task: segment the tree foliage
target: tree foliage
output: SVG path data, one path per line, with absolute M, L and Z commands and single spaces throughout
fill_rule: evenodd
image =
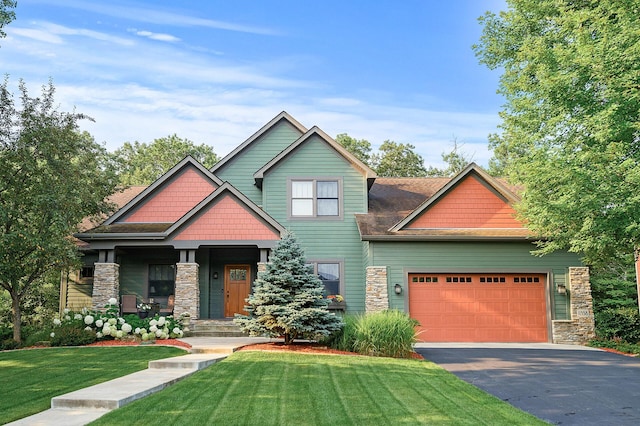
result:
M 17 5 L 17 1 L 13 0 L 0 0 L 0 37 L 5 37 L 6 34 L 2 28 L 17 18 L 13 9 L 15 9 Z
M 105 149 L 94 141 L 88 133 L 79 131 L 78 121 L 89 118 L 81 114 L 58 111 L 54 103 L 54 88 L 51 82 L 43 87 L 40 97 L 30 98 L 23 80 L 19 85 L 21 109 L 16 106 L 6 78 L 0 89 L 0 287 L 7 291 L 11 297 L 15 340 L 20 342 L 21 304 L 33 287 L 52 271 L 64 269 L 71 266 L 77 259 L 76 245 L 71 236 L 84 217 L 108 213 L 111 207 L 103 200 L 115 191 L 117 179 Z
M 190 140 L 181 138 L 174 134 L 166 137 L 159 138 L 148 144 L 136 141 L 133 143 L 125 142 L 122 147 L 116 150 L 113 154 L 118 166 L 121 185 L 149 185 L 165 173 L 188 155 L 192 157 L 209 169 L 220 160 L 211 146 L 204 144 L 197 145 Z
M 397 143 L 386 139 L 380 147 L 378 153 L 372 155 L 371 165 L 379 176 L 390 177 L 417 177 L 426 176 L 427 172 L 424 165 L 424 161 L 422 157 L 414 151 L 416 147 L 410 144 Z
M 356 139 L 352 137 L 345 133 L 341 133 L 336 136 L 335 140 L 342 146 L 355 156 L 365 164 L 369 165 L 371 160 L 371 146 L 370 142 L 364 139 Z
M 640 245 L 640 65 L 640 0 L 571 1 L 567 0 L 507 0 L 508 10 L 497 15 L 488 12 L 480 20 L 484 27 L 480 42 L 475 48 L 480 61 L 492 69 L 502 68 L 499 91 L 507 101 L 502 114 L 501 133 L 490 138 L 496 157 L 495 166 L 514 182 L 526 188 L 518 210 L 533 232 L 550 238 L 540 243 L 539 254 L 565 248 L 584 254 L 588 262 L 595 262 L 622 252 L 630 253 Z
M 461 150 L 463 144 L 459 144 L 457 138 L 453 138 L 453 146 L 450 152 L 442 152 L 441 156 L 447 167 L 442 169 L 431 166 L 427 169 L 426 176 L 448 177 L 453 177 L 462 171 L 473 159 L 469 157 Z
M 266 267 L 266 272 L 260 274 L 254 283 L 252 293 L 247 300 L 247 308 L 248 316 L 236 315 L 235 321 L 244 331 L 256 336 L 284 337 L 284 343 L 288 345 L 299 338 L 315 340 L 328 336 L 342 327 L 341 319 L 327 309 L 328 301 L 323 296 L 324 286 L 322 282 L 311 270 L 305 259 L 304 253 L 293 234 L 287 233 L 278 243 L 274 249 Z

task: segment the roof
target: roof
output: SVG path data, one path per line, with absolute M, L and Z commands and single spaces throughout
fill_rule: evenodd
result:
M 432 177 L 412 178 L 377 178 L 369 192 L 369 209 L 367 214 L 356 214 L 356 221 L 363 240 L 483 240 L 491 239 L 510 240 L 522 240 L 531 236 L 530 231 L 525 228 L 450 228 L 410 229 L 407 225 L 428 210 L 430 206 L 443 197 L 462 180 L 471 175 L 482 180 L 509 205 L 518 200 L 517 189 L 500 179 L 493 178 L 476 165 L 472 163 L 453 178 Z
M 375 172 L 318 127 L 314 126 L 294 142 L 255 173 L 254 178 L 258 186 L 261 187 L 264 175 L 312 137 L 317 136 L 325 142 L 346 160 L 360 170 L 368 181 L 368 188 L 372 185 L 377 176 Z
M 214 173 L 222 168 L 238 154 L 246 149 L 262 136 L 274 127 L 279 121 L 286 121 L 302 134 L 306 133 L 307 129 L 290 115 L 285 111 L 280 113 L 261 128 L 212 167 L 211 170 Z

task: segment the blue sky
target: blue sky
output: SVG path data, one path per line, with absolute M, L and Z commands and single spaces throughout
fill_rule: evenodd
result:
M 13 88 L 22 77 L 34 96 L 51 77 L 62 110 L 74 109 L 95 118 L 96 122 L 83 122 L 82 127 L 113 151 L 127 141 L 147 142 L 173 133 L 196 142 L 209 144 L 222 157 L 284 109 L 309 128 L 316 124 L 331 136 L 341 133 L 369 140 L 376 148 L 386 139 L 413 144 L 428 165 L 441 166 L 441 153 L 450 151 L 455 137 L 467 155 L 483 166 L 488 162 L 487 134 L 497 132 L 498 113 L 504 100 L 496 94 L 499 74 L 479 64 L 471 48 L 482 32 L 476 19 L 487 10 L 497 12 L 505 7 L 503 0 L 305 1 L 168 1 L 20 0 L 16 9 L 17 19 L 5 28 L 8 37 L 0 40 L 0 70 L 8 75 Z

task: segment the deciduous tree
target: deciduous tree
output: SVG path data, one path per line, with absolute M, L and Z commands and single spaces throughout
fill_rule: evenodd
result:
M 336 136 L 335 140 L 341 145 L 354 155 L 360 160 L 367 165 L 370 165 L 371 157 L 371 146 L 370 142 L 364 139 L 356 139 L 352 137 L 345 133 L 341 133 Z
M 502 114 L 501 133 L 492 137 L 491 141 L 501 167 L 512 182 L 523 185 L 522 202 L 516 207 L 533 232 L 549 238 L 541 241 L 538 253 L 544 254 L 561 248 L 585 254 L 587 262 L 593 263 L 621 253 L 632 253 L 640 244 L 640 97 L 640 0 L 571 1 L 567 0 L 507 0 L 508 10 L 499 14 L 488 13 L 480 19 L 484 27 L 480 42 L 475 48 L 481 62 L 492 69 L 502 69 L 499 91 L 507 100 Z
M 125 142 L 122 147 L 116 150 L 113 154 L 118 165 L 118 172 L 121 184 L 126 185 L 149 185 L 189 154 L 206 167 L 211 168 L 219 159 L 211 146 L 204 144 L 197 145 L 190 140 L 181 138 L 174 134 L 166 137 L 156 139 L 149 144 L 136 141 L 133 143 Z
M 397 143 L 393 141 L 387 140 L 380 146 L 378 154 L 372 155 L 371 166 L 379 176 L 390 177 L 417 177 L 426 176 L 427 172 L 424 165 L 424 161 L 422 157 L 414 151 L 416 147 L 410 144 Z
M 70 267 L 77 261 L 76 243 L 71 236 L 84 217 L 109 213 L 110 207 L 104 200 L 115 191 L 117 179 L 104 147 L 96 143 L 88 133 L 79 131 L 78 122 L 89 117 L 75 113 L 60 112 L 54 104 L 54 87 L 51 82 L 42 88 L 41 97 L 31 98 L 23 81 L 19 85 L 21 110 L 15 103 L 6 78 L 0 89 L 0 287 L 10 294 L 12 306 L 14 339 L 19 342 L 21 338 L 21 304 L 34 285 L 38 285 L 46 274 Z
M 13 0 L 0 0 L 0 37 L 4 37 L 7 35 L 2 28 L 14 20 L 16 16 L 14 10 L 17 5 L 17 1 Z

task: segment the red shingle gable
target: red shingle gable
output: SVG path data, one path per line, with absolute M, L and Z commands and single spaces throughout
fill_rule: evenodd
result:
M 476 177 L 471 175 L 462 180 L 439 200 L 427 209 L 405 229 L 472 228 L 486 229 L 491 228 L 523 228 L 522 223 L 515 219 L 515 211 L 506 201 L 480 182 Z
M 195 170 L 191 168 L 188 168 L 154 194 L 142 205 L 132 213 L 126 216 L 124 222 L 148 223 L 169 222 L 175 222 L 214 191 L 217 187 L 214 183 L 207 179 Z
M 210 207 L 184 230 L 177 234 L 174 240 L 194 240 L 201 241 L 212 240 L 216 241 L 245 240 L 276 240 L 280 237 L 279 232 L 263 222 L 230 195 L 226 195 Z

